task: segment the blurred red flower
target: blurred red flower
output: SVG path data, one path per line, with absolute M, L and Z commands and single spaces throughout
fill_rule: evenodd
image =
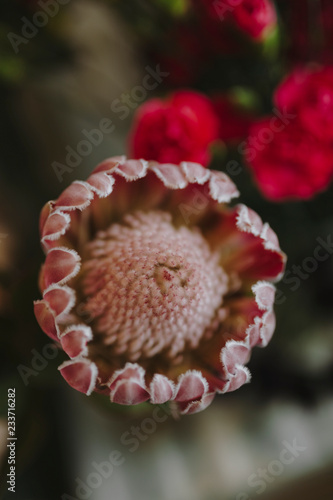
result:
M 272 120 L 268 118 L 253 124 L 251 128 L 245 152 L 245 157 L 253 172 L 257 183 L 264 194 L 269 199 L 278 201 L 304 199 L 309 199 L 318 192 L 324 190 L 332 179 L 333 173 L 333 150 L 326 144 L 321 142 L 314 136 L 301 127 L 298 121 L 291 122 L 280 131 L 273 133 L 271 128 Z M 263 143 L 263 137 L 269 137 L 267 131 L 271 131 L 271 141 Z
M 276 90 L 274 100 L 277 107 L 276 116 L 265 119 L 255 123 L 251 127 L 245 150 L 245 158 L 254 173 L 257 182 L 264 194 L 269 198 L 274 200 L 297 199 L 308 199 L 326 188 L 333 178 L 333 67 L 305 66 L 296 69 L 289 75 L 285 79 Z M 276 123 L 279 115 L 282 123 Z
M 304 128 L 316 136 L 319 140 L 333 141 L 333 66 L 317 67 L 306 66 L 295 70 L 284 80 L 277 90 L 275 96 L 275 102 L 280 109 L 285 109 L 289 112 L 296 113 L 300 122 Z
M 277 23 L 277 16 L 274 4 L 271 0 L 201 0 L 208 10 L 211 16 L 217 18 L 221 21 L 229 20 L 235 24 L 242 31 L 252 38 L 257 39 L 263 39 L 270 33 Z
M 277 14 L 273 3 L 269 0 L 242 0 L 237 2 L 238 5 L 235 8 L 233 12 L 233 17 L 238 27 L 254 39 L 262 39 L 266 37 L 268 33 L 270 33 L 277 23 Z M 235 0 L 229 0 L 230 4 L 236 4 Z
M 143 158 L 164 162 L 178 163 L 182 161 L 191 161 L 200 163 L 206 166 L 210 160 L 209 146 L 218 136 L 218 120 L 211 102 L 207 97 L 197 92 L 185 90 L 174 92 L 167 101 L 155 98 L 148 101 L 141 106 L 136 114 L 130 140 L 131 155 L 135 158 Z

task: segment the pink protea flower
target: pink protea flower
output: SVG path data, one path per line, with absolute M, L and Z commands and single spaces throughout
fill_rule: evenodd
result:
M 180 413 L 193 413 L 208 407 L 216 393 L 231 392 L 250 380 L 250 373 L 243 365 L 248 361 L 253 345 L 265 346 L 272 336 L 275 324 L 273 309 L 274 287 L 271 283 L 282 275 L 285 259 L 274 233 L 253 211 L 241 205 L 229 210 L 225 204 L 238 195 L 236 187 L 224 173 L 208 170 L 198 164 L 185 162 L 177 165 L 114 157 L 101 163 L 86 181 L 74 181 L 57 199 L 46 204 L 41 215 L 40 231 L 46 259 L 39 278 L 43 299 L 35 302 L 35 314 L 43 331 L 61 345 L 70 358 L 59 367 L 61 374 L 72 387 L 88 395 L 95 391 L 109 395 L 112 402 L 128 405 L 149 401 L 157 405 L 172 400 Z

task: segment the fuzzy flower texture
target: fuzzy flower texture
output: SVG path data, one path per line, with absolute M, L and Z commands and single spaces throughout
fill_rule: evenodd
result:
M 267 345 L 275 328 L 273 281 L 280 279 L 286 261 L 274 232 L 256 213 L 241 204 L 230 210 L 226 204 L 238 194 L 236 187 L 224 173 L 205 169 L 199 163 L 183 162 L 179 165 L 113 157 L 100 164 L 85 182 L 75 180 L 57 199 L 46 204 L 41 214 L 40 231 L 46 258 L 40 274 L 40 283 L 43 299 L 35 302 L 35 315 L 43 331 L 60 345 L 70 358 L 58 368 L 70 386 L 88 395 L 94 391 L 107 395 L 115 404 L 132 405 L 148 401 L 156 405 L 172 401 L 174 410 L 183 414 L 195 413 L 207 407 L 217 394 L 235 390 L 250 380 L 250 373 L 244 365 L 249 359 L 252 347 Z

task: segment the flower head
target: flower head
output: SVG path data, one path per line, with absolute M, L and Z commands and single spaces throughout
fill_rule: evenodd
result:
M 194 413 L 208 406 L 216 394 L 234 390 L 249 381 L 250 375 L 244 364 L 248 361 L 252 347 L 266 345 L 272 336 L 275 322 L 273 310 L 274 288 L 271 282 L 280 277 L 284 267 L 284 255 L 280 250 L 276 236 L 267 224 L 263 224 L 259 216 L 243 205 L 230 210 L 224 205 L 238 194 L 234 185 L 225 174 L 208 170 L 196 163 L 184 162 L 178 165 L 114 157 L 101 163 L 85 182 L 75 181 L 55 201 L 49 202 L 42 211 L 40 229 L 46 260 L 39 279 L 44 299 L 35 302 L 35 313 L 42 330 L 61 345 L 71 359 L 59 367 L 61 374 L 72 387 L 89 395 L 94 391 L 109 395 L 112 402 L 127 405 L 149 401 L 157 405 L 172 400 L 180 413 Z
M 272 200 L 301 199 L 308 199 L 327 188 L 333 177 L 333 67 L 314 67 L 305 66 L 294 71 L 278 86 L 274 96 L 277 107 L 277 115 L 286 116 L 286 121 L 277 122 L 277 116 L 261 119 L 253 123 L 249 130 L 248 145 L 245 149 L 245 157 L 254 174 L 256 181 L 265 195 Z
M 277 23 L 277 16 L 274 4 L 271 0 L 244 0 L 237 2 L 238 4 L 234 9 L 232 14 L 236 24 L 238 27 L 251 37 L 255 39 L 264 39 L 270 33 Z
M 226 21 L 230 22 L 247 35 L 255 40 L 261 41 L 267 37 L 277 25 L 277 15 L 274 3 L 270 0 L 226 0 L 220 1 L 204 0 L 200 0 L 207 10 L 211 17 L 217 19 L 221 22 Z
M 271 131 L 272 118 L 267 118 L 256 122 L 250 128 L 248 140 L 248 145 L 245 149 L 245 158 L 253 173 L 256 181 L 266 197 L 276 201 L 309 199 L 319 192 L 327 188 L 333 177 L 333 152 L 332 148 L 323 143 L 300 126 L 299 122 L 292 122 L 283 129 L 271 135 L 269 143 L 266 138 Z M 259 144 L 258 149 L 250 145 Z M 265 138 L 264 144 L 259 140 Z
M 179 163 L 183 161 L 192 161 L 207 165 L 210 159 L 209 146 L 218 137 L 218 121 L 211 102 L 206 96 L 194 91 L 182 90 L 173 93 L 167 101 L 156 98 L 149 100 L 140 107 L 136 115 L 131 138 L 131 153 L 136 158 L 144 158 L 161 162 Z
M 276 91 L 275 96 L 275 100 L 279 109 L 284 109 L 291 113 L 295 113 L 299 121 L 304 129 L 317 137 L 318 140 L 327 142 L 332 144 L 333 138 L 333 66 L 316 67 L 304 66 L 293 71 L 280 85 Z

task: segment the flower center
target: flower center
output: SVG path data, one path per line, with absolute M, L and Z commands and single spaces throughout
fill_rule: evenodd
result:
M 112 355 L 123 354 L 130 361 L 153 356 L 162 353 L 169 358 L 175 358 L 186 349 L 195 349 L 217 315 L 227 289 L 227 276 L 218 263 L 218 256 L 212 252 L 203 237 L 198 230 L 190 230 L 186 227 L 174 228 L 169 213 L 153 211 L 148 213 L 138 212 L 125 216 L 120 224 L 113 224 L 105 231 L 99 232 L 96 237 L 88 246 L 88 257 L 83 264 L 82 269 L 83 274 L 84 308 L 92 320 L 93 331 L 105 345 L 112 347 Z

